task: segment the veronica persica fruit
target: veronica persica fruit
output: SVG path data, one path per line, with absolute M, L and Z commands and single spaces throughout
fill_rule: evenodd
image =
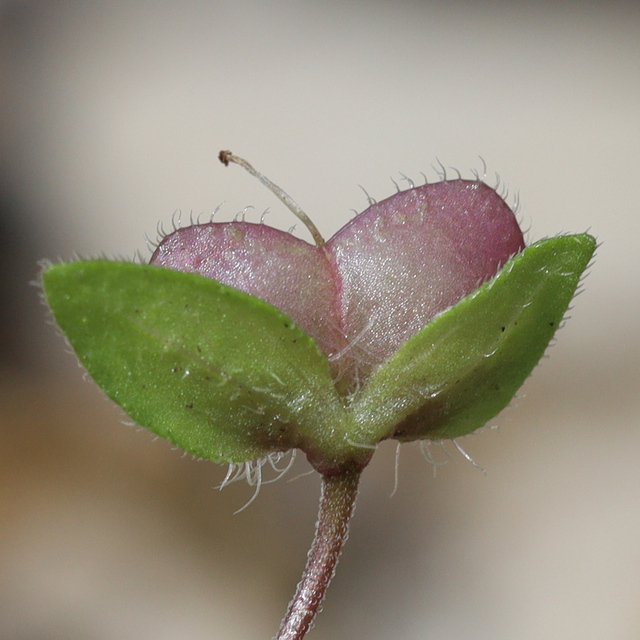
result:
M 479 180 L 450 180 L 409 189 L 369 207 L 326 242 L 294 201 L 244 160 L 222 151 L 219 159 L 240 164 L 270 188 L 310 229 L 315 245 L 274 228 L 242 221 L 199 224 L 176 230 L 161 241 L 148 265 L 99 260 L 50 265 L 43 272 L 45 294 L 56 320 L 91 376 L 136 422 L 191 453 L 219 462 L 242 463 L 292 449 L 301 449 L 324 479 L 317 531 L 302 581 L 281 626 L 278 640 L 303 638 L 320 604 L 346 536 L 360 474 L 380 441 L 391 438 L 401 441 L 453 439 L 481 427 L 505 407 L 539 361 L 561 321 L 595 249 L 595 240 L 587 234 L 553 237 L 526 247 L 513 212 L 495 191 Z

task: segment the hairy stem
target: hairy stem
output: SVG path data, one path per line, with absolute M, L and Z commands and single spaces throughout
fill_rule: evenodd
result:
M 275 640 L 302 640 L 309 628 L 321 604 L 328 586 L 333 576 L 343 546 L 348 536 L 349 525 L 354 509 L 361 470 L 349 470 L 334 476 L 323 476 L 322 487 L 316 531 L 304 572 Z

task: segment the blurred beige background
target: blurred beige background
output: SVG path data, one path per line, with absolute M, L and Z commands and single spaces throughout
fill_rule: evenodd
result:
M 77 640 L 263 639 L 273 636 L 302 569 L 313 527 L 319 483 L 314 475 L 266 486 L 248 510 L 232 515 L 252 494 L 246 484 L 215 491 L 226 470 L 182 455 L 146 432 L 122 424 L 123 415 L 85 380 L 30 287 L 39 257 L 148 254 L 143 234 L 155 237 L 158 221 L 169 229 L 174 211 L 210 212 L 224 200 L 220 219 L 229 219 L 244 207 L 271 208 L 269 223 L 287 229 L 293 218 L 268 192 L 239 168 L 224 168 L 215 157 L 222 147 L 244 156 L 292 194 L 328 237 L 367 202 L 358 184 L 379 200 L 396 191 L 389 177 L 435 178 L 435 158 L 468 176 L 486 160 L 491 184 L 496 170 L 512 195 L 518 191 L 529 239 L 590 229 L 603 244 L 567 327 L 523 390 L 524 398 L 495 421 L 502 428 L 465 438 L 460 444 L 488 471 L 486 477 L 454 450 L 435 476 L 414 445 L 402 447 L 397 493 L 393 497 L 395 448 L 384 444 L 366 473 L 349 543 L 312 638 L 502 640 L 636 639 L 640 637 L 640 399 L 639 361 L 640 265 L 640 10 L 635 2 L 328 2 L 259 1 L 77 2 L 5 2 L 0 12 L 0 561 L 0 640 Z M 308 470 L 302 460 L 289 477 Z

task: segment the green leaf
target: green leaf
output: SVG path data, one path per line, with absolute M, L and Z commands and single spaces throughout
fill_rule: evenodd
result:
M 563 318 L 581 277 L 595 250 L 595 240 L 586 234 L 546 239 L 529 247 L 509 261 L 496 277 L 435 319 L 402 346 L 399 351 L 374 373 L 352 406 L 356 423 L 353 440 L 365 444 L 392 437 L 401 440 L 456 438 L 476 430 L 506 407 L 540 359 Z
M 333 384 L 326 359 L 313 340 L 281 312 L 261 300 L 201 276 L 150 266 L 99 260 L 52 265 L 43 272 L 44 291 L 54 315 L 85 368 L 98 385 L 138 423 L 192 454 L 217 461 L 240 462 L 307 443 L 307 448 L 329 449 L 343 421 L 345 412 Z

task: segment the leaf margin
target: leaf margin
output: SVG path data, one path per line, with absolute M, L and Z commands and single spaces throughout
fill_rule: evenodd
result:
M 475 431 L 509 405 L 514 395 L 539 362 L 562 320 L 596 248 L 596 240 L 586 233 L 544 239 L 526 248 L 507 262 L 496 276 L 434 319 L 408 341 L 371 376 L 351 406 L 355 416 L 358 442 L 371 443 L 393 437 L 401 441 L 453 439 Z M 517 277 L 525 269 L 531 270 L 529 286 L 540 288 L 546 284 L 534 270 L 548 270 L 541 258 L 556 259 L 559 270 L 565 261 L 568 272 L 556 271 L 554 275 L 562 279 L 558 300 L 547 321 L 552 324 L 545 331 L 539 330 L 539 337 L 525 361 L 518 363 L 516 355 L 507 353 L 506 363 L 517 376 L 514 380 L 501 381 L 496 394 L 481 395 L 491 390 L 491 380 L 487 379 L 476 389 L 454 390 L 451 385 L 457 380 L 472 377 L 474 366 L 468 366 L 433 377 L 429 383 L 419 380 L 428 376 L 429 363 L 411 366 L 411 359 L 426 360 L 435 343 L 445 344 L 444 348 L 463 361 L 473 352 L 468 341 L 470 326 L 479 322 L 483 314 L 478 309 L 488 298 L 487 307 L 493 303 L 498 309 L 504 288 L 517 285 Z M 495 356 L 504 356 L 504 337 L 513 339 L 513 332 L 505 320 L 501 320 L 493 348 L 481 349 L 483 358 L 492 361 L 492 370 L 500 364 Z M 531 343 L 531 326 L 520 337 Z M 403 379 L 402 387 L 413 387 L 409 392 L 399 388 L 398 379 Z M 450 339 L 457 333 L 458 339 Z
M 337 457 L 345 456 L 345 452 L 336 444 L 335 431 L 344 427 L 345 413 L 330 376 L 326 357 L 318 348 L 315 341 L 282 312 L 263 300 L 199 275 L 175 271 L 161 267 L 101 259 L 44 265 L 41 280 L 45 298 L 55 320 L 86 370 L 107 395 L 123 408 L 134 421 L 192 454 L 219 462 L 241 462 L 298 446 L 314 450 L 329 450 Z M 113 272 L 111 280 L 122 283 L 122 277 L 140 277 L 136 293 L 142 295 L 149 287 L 162 281 L 176 283 L 183 296 L 193 296 L 194 288 L 207 291 L 214 299 L 216 295 L 227 298 L 240 306 L 268 319 L 271 327 L 280 324 L 284 331 L 281 337 L 284 344 L 288 336 L 296 346 L 296 350 L 305 350 L 304 364 L 313 363 L 313 367 L 296 365 L 296 377 L 306 383 L 285 391 L 289 392 L 288 408 L 298 423 L 287 429 L 288 437 L 284 438 L 267 433 L 247 433 L 246 421 L 240 428 L 246 431 L 239 434 L 237 425 L 220 425 L 217 452 L 175 432 L 175 427 L 166 426 L 166 417 L 161 419 L 163 426 L 149 415 L 167 413 L 167 406 L 152 408 L 148 402 L 139 403 L 129 389 L 116 389 L 112 379 L 101 370 L 103 366 L 95 364 L 96 345 L 86 348 L 92 341 L 91 332 L 106 340 L 109 332 L 95 331 L 104 323 L 87 321 L 87 309 L 80 313 L 83 294 L 78 292 L 82 274 L 91 271 L 95 277 L 95 269 Z M 130 361 L 140 367 L 140 358 L 130 354 Z M 78 323 L 86 329 L 84 338 L 78 335 Z M 281 386 L 283 376 L 276 373 L 275 386 Z M 245 439 L 243 445 L 233 444 L 239 435 Z M 257 357 L 249 368 L 263 364 Z M 92 285 L 84 282 L 84 296 Z M 93 331 L 86 331 L 88 325 L 93 325 Z M 202 430 L 192 424 L 191 430 Z M 143 366 L 144 376 L 150 372 Z M 100 290 L 94 281 L 93 290 Z M 129 372 L 133 378 L 142 376 Z M 112 284 L 111 291 L 118 289 Z

